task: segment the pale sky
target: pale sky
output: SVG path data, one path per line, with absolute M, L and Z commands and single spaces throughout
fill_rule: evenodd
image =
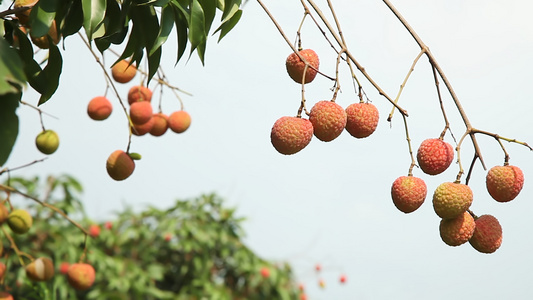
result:
M 196 55 L 175 65 L 173 39 L 165 50 L 162 64 L 171 83 L 192 93 L 193 97 L 183 95 L 185 108 L 192 116 L 191 128 L 182 135 L 167 133 L 162 137 L 133 137 L 132 151 L 143 154 L 133 175 L 122 183 L 109 178 L 105 169 L 106 157 L 116 149 L 125 149 L 127 141 L 126 119 L 115 97 L 110 96 L 115 107 L 110 119 L 98 123 L 86 117 L 86 105 L 91 98 L 102 94 L 106 88 L 102 73 L 77 36 L 65 40 L 64 68 L 59 91 L 42 109 L 58 118 L 45 117 L 45 126 L 58 132 L 62 141 L 59 150 L 43 163 L 12 173 L 25 176 L 69 173 L 78 178 L 85 187 L 84 202 L 91 217 L 104 220 L 126 203 L 140 209 L 149 202 L 163 208 L 180 199 L 216 192 L 227 199 L 227 205 L 238 207 L 237 213 L 248 218 L 244 225 L 247 234 L 246 243 L 264 258 L 292 263 L 298 280 L 306 285 L 310 299 L 532 299 L 533 292 L 530 255 L 533 250 L 531 212 L 533 208 L 533 153 L 521 145 L 505 143 L 513 164 L 520 166 L 525 175 L 525 185 L 520 195 L 510 203 L 497 203 L 491 199 L 484 186 L 486 172 L 477 163 L 470 184 L 474 193 L 473 211 L 478 215 L 493 214 L 499 219 L 504 231 L 503 246 L 493 255 L 480 254 L 468 244 L 451 248 L 441 241 L 438 230 L 440 220 L 431 206 L 431 194 L 440 183 L 454 180 L 459 168 L 455 163 L 444 174 L 430 177 L 415 169 L 414 175 L 425 179 L 428 188 L 426 203 L 414 213 L 406 215 L 395 209 L 390 196 L 390 186 L 397 177 L 407 174 L 410 162 L 401 118 L 397 114 L 391 125 L 385 121 L 392 106 L 358 74 L 369 97 L 380 111 L 381 117 L 376 134 L 359 141 L 345 132 L 336 140 L 326 144 L 314 138 L 308 147 L 291 157 L 278 154 L 270 144 L 270 129 L 278 117 L 296 114 L 300 99 L 300 87 L 287 76 L 284 63 L 291 51 L 256 1 L 249 1 L 240 24 L 217 45 L 215 36 L 209 43 L 204 68 Z M 526 88 L 533 82 L 533 25 L 531 21 L 532 1 L 517 1 L 404 0 L 393 2 L 429 47 L 448 76 L 474 127 L 533 144 L 532 97 Z M 389 95 L 394 96 L 419 50 L 414 41 L 381 1 L 344 1 L 334 2 L 350 51 Z M 410 113 L 409 124 L 414 149 L 426 138 L 438 137 L 444 125 L 427 59 L 421 58 L 399 102 Z M 37 112 L 27 107 L 20 107 L 21 134 L 6 166 L 17 166 L 42 157 L 33 144 L 40 129 Z M 336 55 L 308 19 L 302 33 L 304 48 L 314 48 L 320 57 L 322 71 L 333 77 Z M 299 1 L 264 1 L 292 41 L 302 16 Z M 315 101 L 331 99 L 331 82 L 322 76 L 305 87 L 309 110 Z M 478 136 L 487 167 L 503 164 L 503 154 L 495 140 L 489 137 Z M 342 65 L 341 92 L 337 101 L 343 108 L 357 101 L 346 67 Z M 445 104 L 456 139 L 463 134 L 464 127 L 448 94 L 443 92 Z M 170 113 L 180 106 L 169 90 L 164 93 L 163 112 Z M 471 143 L 467 139 L 461 152 L 466 168 L 472 159 Z M 39 101 L 34 93 L 28 91 L 23 100 L 32 103 Z M 324 272 L 317 277 L 313 269 L 315 263 L 323 264 Z M 342 272 L 348 276 L 348 283 L 341 287 L 337 279 Z M 326 280 L 326 290 L 317 288 L 320 276 Z M 131 85 L 119 85 L 124 97 Z M 116 58 L 109 54 L 106 63 Z

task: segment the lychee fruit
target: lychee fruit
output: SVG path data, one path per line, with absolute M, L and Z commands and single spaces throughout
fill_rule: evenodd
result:
M 127 83 L 131 81 L 135 76 L 137 71 L 137 68 L 127 60 L 121 60 L 112 66 L 111 70 L 112 76 L 114 80 L 120 83 Z
M 70 264 L 67 262 L 62 262 L 59 267 L 59 269 L 60 273 L 65 274 L 69 273 L 68 272 L 68 268 L 69 270 Z
M 108 173 L 111 178 L 117 181 L 125 180 L 127 178 L 132 174 L 135 168 L 135 164 L 132 158 L 125 152 L 121 150 L 115 150 L 108 158 L 106 164 L 106 168 Z
M 306 64 L 300 58 L 297 54 L 293 52 L 287 57 L 286 62 L 286 68 L 289 75 L 294 81 L 301 84 L 304 74 L 305 69 L 305 79 L 304 83 L 309 83 L 313 81 L 316 76 L 319 65 L 319 59 L 317 54 L 311 49 L 305 49 L 298 52 L 309 64 L 306 71 L 305 68 Z
M 260 273 L 263 278 L 268 278 L 270 275 L 270 271 L 267 267 L 263 267 L 262 269 L 261 267 Z
M 319 272 L 323 269 L 322 268 L 321 264 L 316 264 L 315 267 L 315 271 Z
M 164 134 L 167 131 L 168 127 L 168 116 L 162 113 L 155 113 L 152 118 L 154 121 L 153 125 L 149 133 L 153 136 L 160 136 Z
M 6 269 L 7 269 L 7 266 L 2 262 L 0 262 L 0 279 L 1 281 L 3 277 L 4 277 Z
M 4 203 L 0 203 L 0 225 L 4 223 L 7 219 L 9 214 L 9 212 L 7 208 Z
M 108 118 L 112 112 L 112 106 L 111 102 L 105 97 L 103 96 L 100 96 L 93 98 L 89 103 L 87 108 L 87 112 L 90 118 L 94 120 L 104 120 Z
M 104 226 L 107 230 L 111 230 L 113 226 L 112 222 L 110 221 L 106 221 Z
M 461 215 L 452 219 L 445 219 L 441 220 L 439 228 L 441 238 L 447 245 L 452 246 L 458 246 L 463 244 L 467 242 L 472 236 L 474 232 L 475 226 L 475 221 L 471 214 L 467 210 Z
M 139 85 L 135 86 L 133 86 L 128 92 L 128 102 L 130 105 L 135 102 L 147 101 L 150 102 L 152 97 L 152 91 L 147 87 Z
M 486 186 L 488 191 L 492 198 L 499 202 L 507 202 L 513 200 L 520 192 L 524 183 L 524 175 L 520 168 L 510 165 L 506 165 L 504 166 L 493 166 L 488 172 L 486 178 Z
M 154 123 L 155 122 L 153 117 L 147 122 L 139 125 L 134 123 L 132 129 L 132 133 L 137 136 L 142 136 L 146 134 L 152 130 Z
M 41 153 L 46 154 L 48 155 L 53 153 L 58 149 L 59 143 L 59 139 L 58 135 L 55 131 L 51 130 L 45 130 L 43 131 L 37 135 L 35 142 L 38 149 Z
M 20 24 L 25 25 L 29 23 L 29 19 L 32 8 L 38 1 L 39 0 L 16 0 L 14 3 L 14 9 L 19 8 L 25 6 L 29 6 L 30 8 L 26 10 L 15 13 L 15 14 L 18 19 Z
M 23 209 L 14 209 L 8 216 L 7 223 L 13 232 L 19 234 L 23 234 L 28 232 L 32 226 L 33 222 L 33 219 L 29 212 Z
M 401 176 L 394 181 L 391 188 L 391 194 L 394 205 L 401 211 L 405 213 L 410 213 L 418 209 L 422 205 L 425 200 L 427 193 L 427 187 L 424 181 L 418 177 L 410 176 Z
M 378 124 L 379 118 L 379 112 L 373 104 L 369 103 L 353 103 L 346 108 L 347 120 L 346 125 L 346 129 L 353 137 L 360 138 L 365 138 L 371 135 L 376 129 Z
M 271 131 L 271 143 L 278 152 L 285 155 L 290 155 L 299 152 L 309 144 L 313 135 L 313 125 L 309 120 L 298 117 L 290 117 L 286 116 L 278 119 L 274 124 Z
M 468 185 L 450 182 L 446 182 L 439 185 L 435 191 L 433 197 L 433 206 L 435 211 L 438 216 L 444 219 L 450 219 L 458 217 L 466 211 L 472 203 L 473 199 L 473 193 L 471 189 Z
M 342 274 L 339 279 L 340 283 L 344 284 L 345 282 L 346 284 L 347 279 L 346 275 Z
M 174 112 L 169 115 L 167 120 L 168 124 L 168 127 L 174 132 L 178 133 L 182 133 L 188 129 L 191 123 L 191 118 L 189 114 L 185 111 L 184 110 L 180 110 Z
M 89 235 L 94 238 L 98 237 L 100 235 L 101 227 L 95 224 L 91 224 L 89 227 Z
M 55 272 L 53 263 L 51 259 L 46 257 L 40 257 L 33 261 L 25 267 L 26 274 L 31 280 L 38 281 L 46 281 L 52 278 Z
M 93 284 L 95 279 L 95 271 L 92 265 L 85 263 L 77 263 L 71 265 L 68 270 L 67 274 L 67 278 L 70 285 L 77 290 L 86 290 L 90 288 Z
M 503 236 L 502 232 L 502 228 L 498 220 L 494 216 L 490 215 L 483 215 L 475 220 L 476 226 L 473 234 L 469 241 L 473 248 L 482 253 L 492 253 L 496 251 L 501 245 Z
M 441 173 L 445 171 L 450 165 L 453 160 L 454 156 L 454 151 L 451 145 L 441 139 L 435 138 L 427 139 L 422 142 L 418 150 L 417 154 L 417 158 L 418 164 L 422 171 L 427 174 L 432 175 L 436 175 Z
M 130 117 L 133 124 L 140 125 L 147 123 L 152 117 L 153 116 L 153 112 L 151 103 L 146 101 L 141 101 L 143 102 L 135 102 L 131 104 L 130 109 Z
M 330 101 L 318 101 L 312 108 L 309 115 L 309 121 L 313 124 L 314 135 L 320 140 L 326 142 L 332 141 L 341 134 L 345 127 L 347 118 L 345 110 L 341 106 L 334 102 Z
M 319 287 L 323 289 L 324 289 L 326 285 L 325 280 L 321 279 L 319 281 Z

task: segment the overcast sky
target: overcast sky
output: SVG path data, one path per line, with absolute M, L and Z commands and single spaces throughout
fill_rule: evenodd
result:
M 110 153 L 127 145 L 126 119 L 115 98 L 111 96 L 115 109 L 110 119 L 103 122 L 91 121 L 86 115 L 86 105 L 91 98 L 105 92 L 105 82 L 101 71 L 77 36 L 65 40 L 64 68 L 59 91 L 42 109 L 58 118 L 45 117 L 46 128 L 57 130 L 61 139 L 60 149 L 43 163 L 12 173 L 25 176 L 69 173 L 78 178 L 85 187 L 84 202 L 91 217 L 104 220 L 126 203 L 140 209 L 148 203 L 164 208 L 179 198 L 195 197 L 203 193 L 217 192 L 248 219 L 244 224 L 247 244 L 263 257 L 276 261 L 289 261 L 294 267 L 298 280 L 306 285 L 311 299 L 522 299 L 533 297 L 531 252 L 533 248 L 531 213 L 533 209 L 533 153 L 523 146 L 505 143 L 513 164 L 522 168 L 526 178 L 522 193 L 510 203 L 500 204 L 491 199 L 484 186 L 486 172 L 477 163 L 470 184 L 474 193 L 473 211 L 478 215 L 493 214 L 499 219 L 504 231 L 503 246 L 493 255 L 479 254 L 468 244 L 453 248 L 441 241 L 438 230 L 439 220 L 430 203 L 433 190 L 442 182 L 454 180 L 459 168 L 455 163 L 443 174 L 429 178 L 417 169 L 414 175 L 424 178 L 429 189 L 426 203 L 414 213 L 405 215 L 395 208 L 390 197 L 390 186 L 397 177 L 407 174 L 410 162 L 401 118 L 397 114 L 391 124 L 385 121 L 391 107 L 358 73 L 368 96 L 380 111 L 381 117 L 376 133 L 367 139 L 357 140 L 345 132 L 330 144 L 313 139 L 308 147 L 296 155 L 285 156 L 276 152 L 270 142 L 270 129 L 278 117 L 296 114 L 300 99 L 300 87 L 287 76 L 284 63 L 290 49 L 257 3 L 250 0 L 239 25 L 218 44 L 215 37 L 209 43 L 204 68 L 195 55 L 174 67 L 175 57 L 174 40 L 169 41 L 162 64 L 171 83 L 192 93 L 193 97 L 183 95 L 185 109 L 192 115 L 192 126 L 182 135 L 167 133 L 162 137 L 134 137 L 131 150 L 144 155 L 131 178 L 117 183 L 106 174 L 105 161 Z M 393 2 L 429 47 L 448 76 L 474 127 L 533 144 L 533 99 L 528 89 L 533 81 L 533 25 L 531 19 L 533 1 L 513 1 L 405 0 Z M 419 50 L 414 41 L 381 1 L 333 1 L 350 51 L 389 95 L 394 96 Z M 399 102 L 409 113 L 409 123 L 413 147 L 417 148 L 424 139 L 437 137 L 444 127 L 428 59 L 421 58 Z M 42 157 L 34 145 L 34 137 L 41 131 L 37 113 L 28 107 L 20 107 L 21 133 L 7 166 L 17 166 Z M 320 57 L 321 71 L 334 76 L 336 55 L 308 19 L 302 31 L 303 48 L 314 48 Z M 300 1 L 264 1 L 292 41 L 302 16 Z M 305 86 L 309 109 L 315 101 L 331 99 L 331 81 L 318 76 L 313 83 Z M 503 164 L 503 154 L 493 138 L 478 136 L 487 167 Z M 337 101 L 343 108 L 357 101 L 346 67 L 342 66 L 341 92 Z M 444 101 L 456 138 L 461 137 L 465 128 L 448 94 L 444 92 Z M 169 90 L 163 96 L 163 111 L 169 113 L 179 108 L 179 103 Z M 323 264 L 326 289 L 320 291 L 313 267 L 315 263 Z M 463 165 L 468 166 L 472 158 L 472 148 L 468 139 L 462 149 Z M 29 91 L 23 100 L 36 104 L 38 97 Z M 347 273 L 348 283 L 340 287 L 338 275 Z M 131 85 L 119 85 L 124 97 Z M 105 62 L 109 64 L 116 58 L 108 54 Z

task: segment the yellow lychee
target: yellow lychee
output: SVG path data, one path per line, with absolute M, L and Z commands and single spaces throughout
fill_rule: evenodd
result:
M 443 219 L 440 223 L 439 230 L 441 238 L 447 245 L 452 246 L 458 246 L 463 244 L 467 242 L 472 236 L 474 232 L 475 226 L 475 221 L 471 214 L 467 211 L 455 218 L 451 219 Z
M 28 232 L 32 226 L 33 222 L 33 219 L 29 212 L 23 209 L 14 209 L 8 216 L 7 223 L 10 228 L 14 232 L 18 234 L 23 234 Z
M 53 153 L 58 149 L 59 143 L 59 137 L 57 133 L 55 131 L 51 130 L 45 130 L 43 131 L 37 135 L 35 142 L 38 149 L 41 152 L 48 155 Z
M 458 183 L 446 182 L 439 185 L 435 191 L 433 197 L 433 206 L 435 211 L 438 216 L 444 219 L 450 219 L 458 217 L 466 211 L 472 203 L 473 199 L 473 195 L 472 191 L 468 185 Z

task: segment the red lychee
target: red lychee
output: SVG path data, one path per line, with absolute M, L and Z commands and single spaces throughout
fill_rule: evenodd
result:
M 498 220 L 494 216 L 490 215 L 483 215 L 478 218 L 475 221 L 476 224 L 473 236 L 471 237 L 469 241 L 473 248 L 482 253 L 487 253 L 487 254 L 495 252 L 501 245 L 503 236 L 502 232 L 502 228 Z
M 111 103 L 106 97 L 102 96 L 97 96 L 99 97 L 94 97 L 89 103 L 87 108 L 87 112 L 89 116 L 91 119 L 101 121 L 99 120 L 104 120 L 108 118 L 112 112 L 112 105 Z
M 286 116 L 278 119 L 274 124 L 271 131 L 271 143 L 278 152 L 285 155 L 290 155 L 299 152 L 309 144 L 313 135 L 313 128 L 312 124 L 309 120 L 298 117 L 290 117 Z
M 155 121 L 153 117 L 149 119 L 148 122 L 141 124 L 134 124 L 132 128 L 132 133 L 137 136 L 142 136 L 150 132 L 152 129 L 155 123 Z
M 110 221 L 106 221 L 104 226 L 107 230 L 111 230 L 113 226 L 112 222 Z
M 85 263 L 77 263 L 71 265 L 68 270 L 67 277 L 69 284 L 77 290 L 86 290 L 90 288 L 93 284 L 95 279 L 95 271 L 92 265 Z
M 401 176 L 394 181 L 391 188 L 391 193 L 393 202 L 396 207 L 401 211 L 405 213 L 410 213 L 418 209 L 422 205 L 425 200 L 427 193 L 427 187 L 424 181 L 418 177 L 410 176 Z
M 270 270 L 266 267 L 262 267 L 264 268 L 261 268 L 260 272 L 262 277 L 264 278 L 268 278 L 270 275 Z
M 345 127 L 347 118 L 345 110 L 339 105 L 331 101 L 318 101 L 312 108 L 310 112 L 309 119 L 313 126 L 314 134 L 319 140 L 326 142 L 332 141 L 341 134 Z
M 182 110 L 178 111 L 176 111 L 169 115 L 168 120 L 167 118 L 168 128 L 169 128 L 174 132 L 178 133 L 182 133 L 187 130 L 190 126 L 191 122 L 191 116 L 186 111 Z
M 347 116 L 346 129 L 353 137 L 360 138 L 365 138 L 371 135 L 376 129 L 378 124 L 379 118 L 379 112 L 373 104 L 369 103 L 356 103 L 349 105 L 346 109 Z
M 70 264 L 67 262 L 62 262 L 60 265 L 59 269 L 60 273 L 65 274 L 69 273 L 68 272 L 68 268 L 69 270 Z
M 109 175 L 112 179 L 119 181 L 123 180 L 129 177 L 133 173 L 135 166 L 133 159 L 125 152 L 121 150 L 115 150 L 108 158 L 106 164 L 106 168 Z
M 340 283 L 346 283 L 347 278 L 346 275 L 342 274 L 339 279 Z
M 458 217 L 466 211 L 472 203 L 473 199 L 473 194 L 471 188 L 467 185 L 458 183 L 446 182 L 439 185 L 435 191 L 433 197 L 433 206 L 435 211 L 438 216 L 444 219 L 450 219 Z
M 98 237 L 100 235 L 101 227 L 95 224 L 91 224 L 89 227 L 89 235 L 94 238 Z
M 155 113 L 152 118 L 154 121 L 154 123 L 149 133 L 153 136 L 160 136 L 164 134 L 167 130 L 168 128 L 168 116 L 162 113 Z
M 440 223 L 439 230 L 441 238 L 447 245 L 452 246 L 458 246 L 463 244 L 467 242 L 472 236 L 474 232 L 475 228 L 475 220 L 468 211 L 467 211 L 455 218 L 451 219 L 443 219 Z
M 140 102 L 135 102 L 131 104 L 130 109 L 130 117 L 133 124 L 137 125 L 141 125 L 147 123 L 152 118 L 153 114 L 151 103 L 146 101 L 142 101 Z
M 503 166 L 496 166 L 491 168 L 488 172 L 486 178 L 486 186 L 488 191 L 492 198 L 499 202 L 507 202 L 513 200 L 520 192 L 524 183 L 524 175 L 519 167 L 508 165 Z
M 305 69 L 305 79 L 304 83 L 309 83 L 313 81 L 316 76 L 319 65 L 319 59 L 317 54 L 313 50 L 309 49 L 305 49 L 298 52 L 309 64 L 306 71 L 305 68 L 306 64 L 300 58 L 297 54 L 293 52 L 287 57 L 286 62 L 286 68 L 289 75 L 294 81 L 301 84 L 304 74 Z
M 128 102 L 130 105 L 135 102 L 147 101 L 150 102 L 152 97 L 152 91 L 148 88 L 144 86 L 142 86 L 136 85 L 138 86 L 133 86 L 128 92 Z
M 422 142 L 418 150 L 417 155 L 417 159 L 419 166 L 424 173 L 431 175 L 436 175 L 441 173 L 445 171 L 450 165 L 453 160 L 454 156 L 454 150 L 450 144 L 440 139 L 435 138 L 431 139 L 427 139 Z

